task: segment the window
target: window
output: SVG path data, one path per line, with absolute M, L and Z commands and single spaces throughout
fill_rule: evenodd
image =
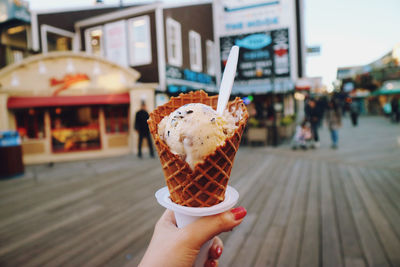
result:
M 128 117 L 129 106 L 127 105 L 108 105 L 110 106 L 106 106 L 104 110 L 105 114 L 106 122 L 106 132 L 109 133 L 125 133 L 129 132 L 129 119 L 128 121 L 129 115 Z
M 166 23 L 167 43 L 167 47 L 168 63 L 175 66 L 179 67 L 182 66 L 182 48 L 181 31 L 181 27 L 180 23 L 170 18 L 167 18 Z
M 99 125 L 99 108 L 96 106 L 75 106 L 71 107 L 56 107 L 50 109 L 52 148 L 53 152 L 63 152 L 87 150 L 97 149 L 101 149 L 101 143 Z
M 207 68 L 207 73 L 210 75 L 215 75 L 215 63 L 214 44 L 212 41 L 208 40 L 206 42 L 206 52 L 207 60 L 206 64 Z
M 192 70 L 194 71 L 201 72 L 202 70 L 202 58 L 201 39 L 200 34 L 194 31 L 189 31 L 189 40 L 190 60 L 190 65 Z
M 50 51 L 69 51 L 73 49 L 74 33 L 58 28 L 49 25 L 43 24 L 41 27 L 41 33 L 42 49 L 44 54 Z
M 14 112 L 17 126 L 17 130 L 22 138 L 39 139 L 44 138 L 45 134 L 44 127 L 44 111 L 40 109 L 21 109 Z
M 120 20 L 114 22 L 108 23 L 104 25 L 104 42 L 105 52 L 106 58 L 115 63 L 124 66 L 128 66 L 129 64 L 128 53 L 128 49 L 127 45 L 128 43 L 127 39 L 126 20 Z
M 92 54 L 98 56 L 104 56 L 103 39 L 103 30 L 101 26 L 99 27 L 95 27 L 85 30 L 85 49 L 87 53 Z
M 135 66 L 149 64 L 152 62 L 151 45 L 150 22 L 149 16 L 143 16 L 139 17 L 128 20 L 128 27 L 129 35 L 128 33 L 129 43 L 129 53 L 130 51 L 129 57 L 131 66 Z

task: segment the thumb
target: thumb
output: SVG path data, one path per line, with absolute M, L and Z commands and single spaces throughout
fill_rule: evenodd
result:
M 246 209 L 243 207 L 238 207 L 222 213 L 215 215 L 203 217 L 182 229 L 185 233 L 186 236 L 190 238 L 189 242 L 192 248 L 198 249 L 206 242 L 221 233 L 232 230 L 235 227 L 240 224 L 247 213 Z

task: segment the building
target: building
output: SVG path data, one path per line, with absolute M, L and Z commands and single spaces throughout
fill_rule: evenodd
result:
M 216 92 L 216 51 L 214 43 L 212 4 L 204 1 L 199 3 L 172 5 L 158 3 L 154 4 L 128 8 L 106 14 L 93 17 L 76 22 L 75 29 L 79 39 L 80 50 L 86 51 L 86 53 L 102 56 L 123 66 L 133 67 L 141 73 L 140 82 L 154 82 L 159 84 L 158 92 L 173 95 L 192 90 L 202 89 L 211 92 Z
M 0 32 L 1 36 L 0 47 L 0 68 L 10 64 L 18 62 L 27 57 L 32 55 L 54 51 L 78 51 L 75 40 L 74 23 L 79 20 L 89 17 L 107 13 L 121 8 L 117 5 L 103 5 L 101 4 L 84 8 L 75 9 L 43 10 L 38 11 L 30 10 L 27 2 L 20 0 L 16 1 L 4 1 L 0 2 L 0 10 L 6 10 L 4 18 L 0 18 Z
M 136 83 L 140 75 L 136 70 L 125 68 L 101 58 L 82 53 L 66 52 L 51 52 L 34 56 L 0 70 L 0 130 L 17 130 L 21 136 L 24 160 L 25 164 L 73 160 L 118 155 L 135 152 L 137 145 L 137 137 L 133 128 L 134 116 L 142 101 L 146 102 L 150 110 L 154 108 L 154 88 L 158 85 L 152 84 Z
M 18 41 L 23 45 L 20 52 L 13 44 L 5 44 L 8 59 L 0 60 L 3 64 L 18 63 L 0 71 L 2 107 L 7 111 L 7 120 L 0 128 L 20 129 L 21 135 L 25 136 L 24 143 L 25 158 L 27 163 L 40 161 L 109 155 L 134 151 L 135 134 L 132 130 L 132 115 L 138 107 L 141 97 L 137 95 L 144 89 L 149 108 L 167 101 L 168 97 L 184 92 L 202 89 L 210 93 L 217 93 L 227 54 L 228 48 L 235 44 L 241 47 L 237 78 L 233 94 L 240 95 L 256 94 L 256 104 L 260 107 L 268 106 L 274 110 L 274 127 L 295 113 L 293 97 L 294 81 L 302 75 L 303 66 L 302 13 L 302 0 L 283 0 L 279 1 L 255 0 L 244 6 L 236 1 L 223 1 L 228 7 L 222 7 L 225 13 L 221 13 L 221 1 L 204 1 L 175 5 L 158 3 L 125 7 L 100 5 L 86 9 L 31 12 L 29 22 L 24 22 L 24 38 Z M 93 115 L 92 120 L 95 124 L 97 139 L 90 144 L 83 142 L 62 142 L 54 136 L 58 133 L 79 135 L 87 130 L 88 125 L 73 126 L 74 116 L 88 116 Z M 129 85 L 125 84 L 122 91 L 105 90 L 104 84 L 99 87 L 98 78 L 105 75 L 104 69 L 111 65 L 125 75 L 123 79 L 117 75 L 112 78 L 118 83 L 129 78 Z M 22 129 L 18 115 L 23 109 L 24 117 L 40 114 L 38 121 L 43 121 L 43 130 Z M 118 126 L 107 127 L 109 108 L 111 113 L 123 114 L 125 122 Z M 60 91 L 60 95 L 51 96 L 55 90 L 50 81 L 63 83 L 72 81 L 73 85 Z M 27 87 L 23 91 L 14 90 L 22 81 L 24 66 L 33 72 L 25 77 L 24 82 L 36 85 Z M 113 128 L 128 129 L 119 139 L 107 130 Z M 73 114 L 70 122 L 63 121 L 60 114 L 65 111 Z M 59 103 L 60 97 L 73 97 L 72 102 Z M 238 29 L 236 20 L 240 20 L 248 28 Z M 62 67 L 54 68 L 58 73 L 50 72 L 48 67 L 54 64 Z M 41 54 L 25 61 L 21 61 L 26 55 Z M 85 83 L 91 85 L 80 91 L 75 88 Z M 13 28 L 8 25 L 2 28 L 3 35 Z M 78 70 L 82 60 L 86 61 L 84 70 Z M 41 73 L 45 68 L 55 79 Z M 109 103 L 107 99 L 118 99 L 123 102 Z M 41 102 L 35 97 L 48 97 Z M 125 105 L 120 111 L 115 105 Z M 106 99 L 101 95 L 115 95 Z M 30 101 L 18 99 L 21 95 Z M 55 56 L 61 57 L 57 64 Z M 59 116 L 61 121 L 53 121 Z M 119 142 L 120 148 L 113 146 Z M 113 80 L 106 80 L 108 85 Z M 147 92 L 154 92 L 151 97 Z M 39 101 L 39 106 L 33 105 Z M 68 128 L 64 131 L 57 129 Z

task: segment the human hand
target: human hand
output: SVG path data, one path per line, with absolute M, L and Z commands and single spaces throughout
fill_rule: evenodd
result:
M 223 248 L 222 240 L 214 237 L 223 232 L 229 231 L 241 223 L 247 212 L 242 206 L 220 214 L 204 217 L 180 229 L 176 225 L 174 213 L 167 209 L 156 224 L 152 239 L 148 248 L 139 266 L 143 267 L 152 266 L 177 267 L 188 267 L 193 266 L 202 245 L 206 242 L 214 238 L 212 246 L 209 251 L 209 257 L 205 264 L 206 267 L 214 267 L 218 265 L 218 259 L 221 255 Z

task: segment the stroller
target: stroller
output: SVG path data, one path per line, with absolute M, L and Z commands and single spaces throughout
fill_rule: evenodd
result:
M 293 150 L 296 150 L 297 148 L 301 148 L 305 150 L 311 147 L 312 149 L 313 145 L 313 141 L 310 123 L 307 121 L 305 121 L 301 123 L 303 124 L 297 126 L 296 129 L 292 142 L 291 146 Z

